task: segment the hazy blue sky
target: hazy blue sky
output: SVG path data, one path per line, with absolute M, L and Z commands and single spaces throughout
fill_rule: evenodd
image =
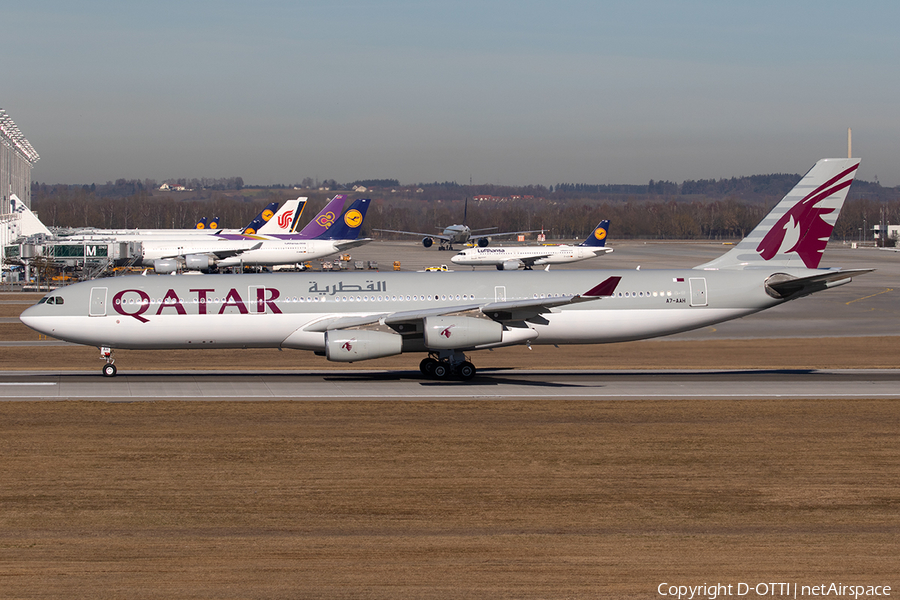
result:
M 41 156 L 32 178 L 45 183 L 101 183 L 119 178 L 242 177 L 246 183 L 295 183 L 306 177 L 338 179 L 397 178 L 403 183 L 446 181 L 504 184 L 645 183 L 651 178 L 677 181 L 779 172 L 803 173 L 821 156 L 846 156 L 846 130 L 852 126 L 854 155 L 863 158 L 860 177 L 900 186 L 900 34 L 900 2 L 767 1 L 461 1 L 155 1 L 5 2 L 2 12 L 0 102 Z

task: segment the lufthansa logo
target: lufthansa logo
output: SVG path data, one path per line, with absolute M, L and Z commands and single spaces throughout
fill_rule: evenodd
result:
M 274 216 L 274 212 L 268 209 L 263 211 L 262 216 L 263 220 L 267 222 Z
M 354 209 L 347 212 L 344 217 L 345 222 L 349 227 L 353 228 L 358 227 L 361 223 L 363 219 L 362 215 L 359 211 Z
M 607 234 L 606 230 L 602 228 L 597 228 L 594 233 L 594 237 L 598 240 L 603 240 L 606 238 Z

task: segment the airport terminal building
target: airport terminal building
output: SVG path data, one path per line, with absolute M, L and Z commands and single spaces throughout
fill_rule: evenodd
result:
M 11 232 L 13 224 L 18 215 L 12 214 L 10 199 L 12 195 L 17 196 L 26 206 L 31 207 L 31 170 L 40 157 L 4 109 L 0 109 L 0 201 L 0 234 L 2 247 L 11 242 L 7 237 Z

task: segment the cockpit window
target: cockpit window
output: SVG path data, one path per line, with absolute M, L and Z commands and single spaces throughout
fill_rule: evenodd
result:
M 48 302 L 48 298 L 44 297 L 40 299 L 37 304 L 39 305 Z
M 57 305 L 61 305 L 64 304 L 64 298 L 62 297 L 56 297 L 56 303 Z

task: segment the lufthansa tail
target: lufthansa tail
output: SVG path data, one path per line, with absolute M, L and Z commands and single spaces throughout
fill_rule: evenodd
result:
M 340 240 L 357 240 L 368 208 L 371 201 L 370 199 L 357 199 L 348 209 L 348 210 L 325 231 L 315 239 Z
M 606 241 L 608 234 L 610 224 L 609 220 L 602 220 L 594 229 L 584 242 L 581 243 L 580 246 L 591 247 L 605 247 Z

